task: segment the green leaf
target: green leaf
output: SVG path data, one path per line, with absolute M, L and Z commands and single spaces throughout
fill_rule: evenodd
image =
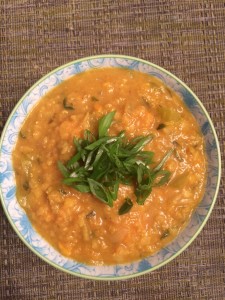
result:
M 90 150 L 90 151 L 94 150 L 100 146 L 104 143 L 109 140 L 109 137 L 105 137 L 101 138 L 96 141 L 85 147 L 85 150 Z
M 111 164 L 106 153 L 104 151 L 101 157 L 101 161 L 100 158 L 96 164 L 93 164 L 93 171 L 90 175 L 89 177 L 92 179 L 100 181 L 100 179 L 106 175 L 111 168 Z
M 87 193 L 91 192 L 90 188 L 88 184 L 82 183 L 84 184 L 77 184 L 73 186 L 76 190 L 81 191 L 79 192 Z
M 69 160 L 66 165 L 67 168 L 74 168 L 80 165 L 78 164 L 76 164 L 81 157 L 81 152 L 79 152 Z
M 135 191 L 135 195 L 137 196 L 137 202 L 139 205 L 143 205 L 145 201 L 151 193 L 152 189 L 151 187 L 146 186 L 142 186 L 142 189 L 137 188 Z
M 144 161 L 144 163 L 148 165 L 152 163 L 154 155 L 154 152 L 148 151 L 142 151 L 137 154 L 137 158 L 142 159 L 140 160 Z
M 27 181 L 26 180 L 23 184 L 23 187 L 25 191 L 28 191 L 30 188 L 29 182 Z
M 76 145 L 77 152 L 80 152 L 82 149 L 81 144 L 81 140 L 76 138 L 75 136 L 73 140 L 75 147 Z
M 74 107 L 70 104 L 67 103 L 67 98 L 64 98 L 63 103 L 63 105 L 64 109 L 69 110 L 74 110 Z
M 163 123 L 160 123 L 157 128 L 157 130 L 160 130 L 166 127 L 167 126 Z
M 93 162 L 93 166 L 94 168 L 99 161 L 103 153 L 104 152 L 103 147 L 99 147 L 99 148 L 96 154 L 95 158 Z
M 125 214 L 129 212 L 133 206 L 133 204 L 130 198 L 126 198 L 124 203 L 123 204 L 120 208 L 118 212 L 119 215 L 121 215 Z
M 115 181 L 117 182 L 113 182 L 111 186 L 109 186 L 108 190 L 111 195 L 111 197 L 114 201 L 117 200 L 119 187 L 119 181 Z
M 71 185 L 76 182 L 83 182 L 84 180 L 84 178 L 80 177 L 68 177 L 70 178 L 65 178 L 63 181 L 63 183 L 67 185 Z
M 89 152 L 89 153 L 86 158 L 85 163 L 85 169 L 88 169 L 90 167 L 92 158 L 93 158 L 95 152 L 93 151 Z
M 69 177 L 69 171 L 68 170 L 61 161 L 59 161 L 57 162 L 58 168 L 64 177 Z
M 137 181 L 139 185 L 142 183 L 143 179 L 144 172 L 142 164 L 141 166 L 140 164 L 137 168 Z
M 111 125 L 113 119 L 116 112 L 114 111 L 112 112 L 111 112 L 104 116 L 99 120 L 99 125 L 98 130 L 99 138 L 103 137 L 107 135 L 107 132 L 109 128 Z
M 171 174 L 172 173 L 166 170 L 161 170 L 157 172 L 156 177 L 155 181 L 156 180 L 158 179 L 157 177 L 159 177 L 159 179 L 156 183 L 154 181 L 154 186 L 161 186 L 168 182 L 170 178 Z
M 174 148 L 173 148 L 171 149 L 170 149 L 160 162 L 153 170 L 155 172 L 159 171 L 163 166 L 168 159 L 170 157 L 174 150 Z
M 145 137 L 140 138 L 140 139 L 137 143 L 137 144 L 133 146 L 130 150 L 131 155 L 132 153 L 136 153 L 138 152 L 147 144 L 153 139 L 153 135 L 148 135 Z
M 22 139 L 26 139 L 26 135 L 21 131 L 20 130 L 19 135 Z
M 125 137 L 125 131 L 121 131 L 117 136 L 107 136 L 107 132 L 112 122 L 115 112 L 111 112 L 99 120 L 99 137 L 97 140 L 89 130 L 84 130 L 84 139 L 78 138 L 74 138 L 74 143 L 77 152 L 65 165 L 59 161 L 58 167 L 64 177 L 63 183 L 81 192 L 90 192 L 101 201 L 112 207 L 114 202 L 118 196 L 119 184 L 134 186 L 135 190 L 136 200 L 138 204 L 143 205 L 145 201 L 151 193 L 153 187 L 165 184 L 170 179 L 170 172 L 166 170 L 162 170 L 163 165 L 171 154 L 173 150 L 172 148 L 155 168 L 149 167 L 153 162 L 154 153 L 150 151 L 142 151 L 143 147 L 149 143 L 152 139 L 154 135 L 140 136 L 133 138 L 129 143 Z
M 94 135 L 90 131 L 86 129 L 84 132 L 84 139 L 88 141 L 88 143 L 92 143 L 92 142 L 96 141 L 96 139 Z
M 96 97 L 94 96 L 93 96 L 92 95 L 91 100 L 96 102 L 100 100 Z
M 167 238 L 170 234 L 170 233 L 169 229 L 166 229 L 162 234 L 160 238 L 161 240 Z
M 112 206 L 112 200 L 109 194 L 104 186 L 100 183 L 94 180 L 89 178 L 88 181 L 90 189 L 93 195 L 103 202 L 109 205 L 110 206 Z
M 129 177 L 125 177 L 127 178 L 120 179 L 120 182 L 125 185 L 132 186 L 134 185 L 134 181 L 132 177 L 131 176 Z

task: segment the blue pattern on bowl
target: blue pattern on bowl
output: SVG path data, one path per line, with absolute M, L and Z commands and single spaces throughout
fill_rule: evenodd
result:
M 192 92 L 179 80 L 174 76 L 166 71 L 152 64 L 135 58 L 112 55 L 110 56 L 93 57 L 73 62 L 59 68 L 43 78 L 26 93 L 12 113 L 6 126 L 2 136 L 2 142 L 0 152 L 0 184 L 2 196 L 2 202 L 7 216 L 16 231 L 25 243 L 37 254 L 49 263 L 66 271 L 80 276 L 97 279 L 116 279 L 135 276 L 155 269 L 169 261 L 183 251 L 199 233 L 210 213 L 214 203 L 218 189 L 220 174 L 220 155 L 218 141 L 212 124 L 205 110 L 200 102 Z M 41 97 L 54 87 L 72 75 L 94 68 L 110 67 L 108 66 L 133 69 L 156 76 L 181 95 L 184 101 L 198 121 L 205 140 L 208 163 L 208 175 L 205 195 L 184 231 L 170 244 L 159 252 L 140 261 L 124 265 L 108 266 L 88 266 L 84 264 L 76 262 L 61 255 L 46 242 L 32 227 L 24 211 L 17 202 L 15 192 L 16 192 L 14 171 L 12 165 L 11 155 L 16 142 L 20 128 L 26 116 Z

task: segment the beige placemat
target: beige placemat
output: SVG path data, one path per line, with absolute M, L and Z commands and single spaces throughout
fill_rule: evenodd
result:
M 90 55 L 108 53 L 132 55 L 148 60 L 161 66 L 172 72 L 189 85 L 202 101 L 209 112 L 215 125 L 221 144 L 223 167 L 225 155 L 224 148 L 225 142 L 225 2 L 221 0 L 170 0 L 126 0 L 120 1 L 90 0 L 0 0 L 0 129 L 2 129 L 13 107 L 30 86 L 47 73 L 56 67 L 73 60 Z M 223 172 L 219 196 L 212 214 L 203 231 L 188 249 L 172 262 L 153 273 L 130 280 L 115 282 L 102 282 L 80 279 L 59 271 L 48 265 L 32 253 L 18 238 L 9 224 L 0 205 L 0 299 L 26 300 L 31 299 L 88 299 L 152 299 L 162 300 L 169 299 L 225 299 L 225 177 Z

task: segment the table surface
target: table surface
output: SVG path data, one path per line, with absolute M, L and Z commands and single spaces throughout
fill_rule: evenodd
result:
M 223 170 L 224 170 L 225 122 L 225 2 L 221 0 L 208 1 L 192 0 L 132 0 L 114 1 L 108 0 L 0 0 L 0 60 L 0 133 L 14 106 L 31 85 L 54 68 L 73 60 L 91 55 L 112 53 L 130 55 L 145 59 L 161 66 L 170 71 L 186 83 L 199 97 L 208 111 L 214 123 L 220 142 L 222 153 Z M 0 299 L 83 299 L 198 299 L 225 299 L 225 177 L 222 171 L 221 186 L 217 202 L 208 222 L 196 240 L 178 257 L 167 265 L 149 274 L 125 281 L 103 282 L 81 279 L 62 272 L 48 265 L 28 249 L 20 240 L 10 226 L 0 205 Z

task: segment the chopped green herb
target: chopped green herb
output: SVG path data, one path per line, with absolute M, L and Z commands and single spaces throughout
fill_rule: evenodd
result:
M 63 164 L 61 161 L 59 161 L 57 162 L 58 168 L 63 175 L 65 177 L 69 176 L 69 173 L 67 169 Z
M 156 177 L 155 181 L 154 186 L 161 186 L 168 182 L 170 178 L 171 174 L 168 170 L 161 170 L 156 173 Z
M 109 206 L 113 206 L 112 204 L 112 200 L 113 200 L 111 196 L 107 191 L 103 184 L 100 183 L 90 178 L 89 177 L 88 181 L 90 188 L 91 191 L 94 196 L 103 202 L 108 204 Z
M 125 201 L 120 208 L 118 212 L 119 215 L 122 215 L 128 213 L 133 206 L 133 204 L 130 198 L 126 198 Z
M 164 239 L 169 236 L 170 232 L 169 229 L 166 229 L 162 234 L 160 238 L 161 240 Z
M 183 159 L 180 154 L 178 149 L 182 147 L 180 145 L 177 141 L 173 141 L 173 145 L 175 146 L 174 153 L 174 155 L 179 162 L 182 162 L 183 160 Z
M 23 186 L 24 190 L 28 191 L 30 188 L 28 180 L 27 182 L 26 180 L 23 184 Z
M 180 163 L 181 161 L 182 163 L 183 159 L 180 155 L 177 149 L 175 149 L 174 152 L 174 154 L 176 158 Z
M 160 170 L 171 155 L 173 153 L 174 149 L 175 148 L 173 148 L 169 150 L 160 162 L 153 170 L 156 172 Z
M 86 215 L 87 220 L 88 219 L 93 217 L 96 216 L 96 212 L 94 210 L 92 211 Z
M 67 103 L 67 98 L 64 98 L 63 103 L 63 105 L 64 109 L 69 110 L 74 110 L 74 107 L 70 104 Z
M 143 103 L 146 107 L 150 108 L 151 106 L 147 98 L 143 96 L 141 99 L 142 99 Z
M 160 186 L 168 182 L 170 176 L 170 172 L 166 170 L 161 170 L 164 164 L 171 154 L 173 149 L 168 152 L 154 169 L 150 167 L 153 163 L 154 152 L 142 150 L 153 139 L 153 135 L 141 136 L 134 138 L 128 142 L 125 136 L 125 132 L 121 131 L 117 136 L 108 136 L 108 130 L 112 123 L 116 111 L 112 111 L 99 120 L 98 133 L 97 139 L 90 131 L 85 130 L 84 135 L 84 139 L 78 139 L 74 138 L 74 144 L 76 148 L 76 153 L 68 162 L 64 163 L 58 161 L 58 168 L 61 172 L 64 178 L 62 182 L 67 185 L 81 192 L 90 192 L 97 198 L 104 203 L 112 207 L 114 202 L 118 196 L 119 184 L 124 184 L 134 186 L 135 188 L 136 201 L 139 205 L 143 205 L 145 201 L 151 193 L 153 187 Z M 130 201 L 126 200 L 122 211 L 129 206 L 131 206 Z
M 99 120 L 99 129 L 98 127 L 99 138 L 103 137 L 107 135 L 107 132 L 111 124 L 115 114 L 115 111 L 114 111 L 112 112 L 111 112 L 104 116 Z
M 92 95 L 91 100 L 96 102 L 100 100 L 94 96 L 93 97 Z
M 74 187 L 74 188 L 83 193 L 90 193 L 91 192 L 90 188 L 88 184 L 82 183 L 84 184 L 78 184 L 75 186 Z
M 67 195 L 67 192 L 64 190 L 60 188 L 59 190 L 60 194 L 65 195 Z
M 26 139 L 26 135 L 21 131 L 20 130 L 19 136 L 24 139 Z
M 160 130 L 166 127 L 166 125 L 162 123 L 158 125 L 157 130 Z

